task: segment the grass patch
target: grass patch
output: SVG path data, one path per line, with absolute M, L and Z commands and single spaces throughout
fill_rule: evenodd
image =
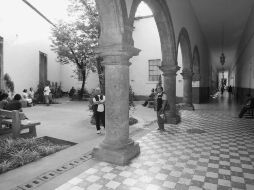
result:
M 58 144 L 49 140 L 50 139 L 44 138 L 35 138 L 25 139 L 21 138 L 16 140 L 9 138 L 2 138 L 4 139 L 0 139 L 0 174 L 15 168 L 22 166 L 26 164 L 34 161 L 46 156 L 64 149 L 69 147 L 72 145 L 64 144 Z

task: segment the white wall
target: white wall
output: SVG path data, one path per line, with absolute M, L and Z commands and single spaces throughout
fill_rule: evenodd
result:
M 183 97 L 183 76 L 181 75 L 182 71 L 182 64 L 183 66 L 182 59 L 183 61 L 181 47 L 179 44 L 178 48 L 178 52 L 177 59 L 178 65 L 180 68 L 177 73 L 176 78 L 176 96 L 179 97 Z
M 134 46 L 142 50 L 138 56 L 133 57 L 130 61 L 132 64 L 130 67 L 130 85 L 132 86 L 133 90 L 136 95 L 146 95 L 146 96 L 150 94 L 152 88 L 156 88 L 157 81 L 149 81 L 149 73 L 149 69 L 148 60 L 155 59 L 162 59 L 160 41 L 159 35 L 155 21 L 153 17 L 137 20 L 133 23 L 135 28 L 133 32 Z
M 15 93 L 21 93 L 24 88 L 34 87 L 35 88 L 37 87 L 39 79 L 39 50 L 48 55 L 48 80 L 60 83 L 60 67 L 56 60 L 56 56 L 50 49 L 49 39 L 50 29 L 50 25 L 37 14 L 30 8 L 20 0 L 12 0 L 1 3 L 0 10 L 0 34 L 4 39 L 4 73 L 8 73 L 14 82 L 15 88 Z
M 76 89 L 80 89 L 83 82 L 78 80 L 76 74 L 72 71 L 75 70 L 75 66 L 72 64 L 68 64 L 70 65 L 61 65 L 61 78 L 60 78 L 63 85 L 62 86 L 62 90 L 65 91 L 65 92 L 70 90 L 72 86 Z M 85 84 L 85 88 L 90 92 L 94 89 L 99 86 L 99 81 L 98 74 L 90 71 L 88 74 L 87 79 Z
M 39 82 L 39 51 L 47 54 L 48 64 L 48 81 L 60 83 L 64 91 L 69 91 L 73 85 L 76 89 L 81 87 L 81 82 L 70 76 L 74 75 L 72 65 L 61 65 L 56 61 L 57 55 L 52 51 L 50 46 L 51 42 L 50 38 L 51 34 L 51 25 L 24 3 L 20 0 L 13 0 L 9 1 L 6 1 L 0 5 L 0 34 L 4 39 L 4 73 L 8 73 L 14 82 L 15 88 L 15 93 L 21 93 L 23 89 L 32 87 L 36 89 Z M 90 91 L 98 86 L 98 74 L 90 73 L 86 83 L 86 88 Z

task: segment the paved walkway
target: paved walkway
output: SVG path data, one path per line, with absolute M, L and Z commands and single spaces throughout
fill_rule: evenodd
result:
M 141 154 L 131 162 L 129 166 L 122 167 L 90 159 L 82 163 L 70 170 L 47 181 L 35 188 L 24 188 L 24 186 L 16 189 L 63 190 L 95 190 L 99 189 L 103 190 L 112 189 L 122 190 L 129 189 L 136 190 L 177 189 L 181 190 L 190 189 L 196 190 L 201 189 L 254 189 L 254 132 L 253 128 L 254 124 L 254 119 L 239 119 L 237 116 L 240 107 L 225 95 L 214 100 L 212 104 L 195 105 L 196 111 L 182 111 L 182 122 L 177 125 L 166 125 L 166 132 L 160 132 L 156 130 L 157 126 L 154 122 L 156 115 L 152 109 L 141 107 L 141 102 L 137 102 L 136 109 L 133 114 L 140 119 L 139 125 L 132 127 L 130 131 L 132 138 L 140 143 L 141 150 Z M 28 108 L 25 112 L 33 119 L 43 119 L 46 121 L 53 121 L 39 128 L 38 135 L 43 136 L 51 132 L 49 136 L 60 137 L 80 144 L 64 150 L 54 155 L 44 158 L 37 162 L 30 164 L 9 172 L 0 176 L 0 189 L 12 189 L 7 187 L 13 187 L 29 181 L 34 177 L 40 176 L 38 183 L 42 179 L 41 174 L 45 174 L 50 171 L 70 160 L 76 159 L 91 149 L 103 139 L 103 136 L 99 136 L 95 133 L 94 128 L 89 125 L 89 117 L 86 103 L 80 103 L 84 105 L 74 105 L 65 101 L 65 103 L 54 105 L 48 109 L 47 107 L 39 106 L 35 109 L 40 109 L 41 113 L 34 112 Z M 56 117 L 60 117 L 59 121 L 54 121 Z M 72 117 L 67 114 L 76 113 Z M 72 118 L 76 119 L 77 123 L 73 122 Z M 80 114 L 84 114 L 84 118 L 81 117 Z M 144 130 L 136 130 L 141 128 Z
M 82 172 L 58 187 L 54 190 L 96 190 L 101 189 L 105 190 L 110 189 L 125 190 L 129 189 L 134 190 L 181 189 L 181 190 L 216 189 L 245 189 L 254 190 L 254 184 L 254 120 L 250 119 L 238 119 L 236 110 L 239 106 L 232 107 L 227 103 L 228 99 L 219 97 L 220 104 L 200 105 L 196 107 L 197 111 L 182 111 L 182 122 L 178 125 L 167 125 L 166 132 L 160 132 L 155 130 L 144 136 L 138 140 L 141 147 L 141 154 L 128 165 L 123 167 L 101 162 L 95 162 L 94 165 Z
M 96 130 L 95 126 L 91 125 L 90 122 L 91 113 L 88 109 L 88 102 L 84 101 L 71 101 L 67 98 L 57 99 L 60 104 L 54 104 L 49 106 L 39 105 L 29 108 L 24 108 L 25 113 L 29 119 L 40 121 L 41 125 L 37 127 L 37 133 L 38 137 L 44 136 L 48 136 L 73 142 L 77 143 L 77 145 L 71 147 L 21 167 L 15 169 L 0 175 L 0 190 L 17 189 L 16 186 L 24 186 L 31 183 L 35 178 L 40 179 L 44 175 L 73 161 L 83 157 L 83 155 L 90 151 L 102 141 L 104 137 L 104 134 L 100 135 L 96 134 Z M 138 118 L 139 123 L 130 127 L 130 133 L 131 137 L 136 139 L 154 129 L 151 126 L 144 126 L 154 121 L 154 113 L 152 109 L 145 108 L 140 106 L 141 102 L 136 102 L 137 108 L 133 113 L 134 117 Z M 84 167 L 89 167 L 92 162 L 92 160 L 85 162 L 89 164 L 80 164 L 74 168 L 57 177 L 55 186 L 56 186 L 84 170 Z M 36 186 L 40 185 L 40 188 L 47 190 L 52 188 L 51 184 L 48 183 L 43 185 L 40 184 L 32 184 Z M 50 181 L 54 184 L 54 179 Z M 30 190 L 35 188 L 26 188 Z

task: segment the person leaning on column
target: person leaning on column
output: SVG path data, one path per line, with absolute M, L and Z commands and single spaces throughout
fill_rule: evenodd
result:
M 95 117 L 96 122 L 97 134 L 100 134 L 101 132 L 101 130 L 100 125 L 102 121 L 102 124 L 105 130 L 105 103 L 104 105 L 105 101 L 105 97 L 101 92 L 100 88 L 96 88 L 95 91 L 95 95 L 93 99 L 93 109 Z
M 164 125 L 165 115 L 166 114 L 164 114 L 167 103 L 167 97 L 165 93 L 163 91 L 163 87 L 159 86 L 157 88 L 157 93 L 155 98 L 156 102 L 155 109 L 157 112 L 157 121 L 159 128 L 156 130 L 165 131 Z

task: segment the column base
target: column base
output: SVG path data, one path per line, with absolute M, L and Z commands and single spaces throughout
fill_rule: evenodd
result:
M 192 104 L 184 103 L 180 103 L 176 105 L 177 109 L 180 110 L 187 110 L 191 111 L 195 110 L 194 105 Z
M 123 148 L 121 149 L 110 149 L 102 146 L 96 147 L 93 149 L 92 154 L 94 158 L 100 161 L 108 162 L 113 164 L 120 165 L 126 165 L 134 158 L 139 155 L 140 151 L 140 147 L 139 144 L 133 141 L 131 144 L 129 144 Z
M 180 115 L 176 113 L 168 112 L 166 110 L 165 115 L 166 119 L 165 117 L 165 123 L 168 124 L 176 124 L 180 123 L 181 119 Z

